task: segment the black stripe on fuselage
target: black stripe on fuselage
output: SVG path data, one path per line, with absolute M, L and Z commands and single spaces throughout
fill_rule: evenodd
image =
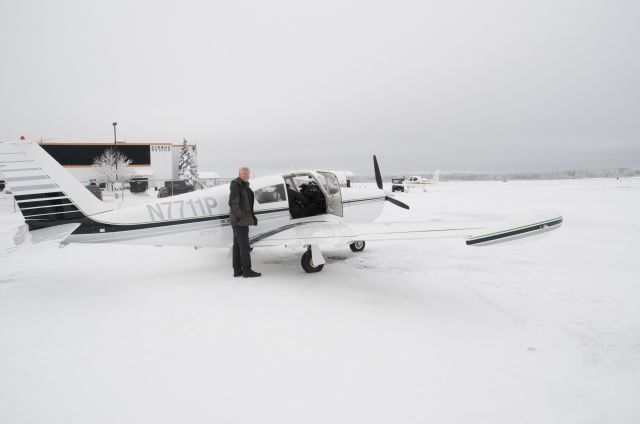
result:
M 83 234 L 102 233 L 137 230 L 183 224 L 187 224 L 208 221 L 223 221 L 229 219 L 229 214 L 175 220 L 136 224 L 119 224 L 101 223 L 88 217 L 80 221 L 81 225 L 72 234 Z M 268 213 L 281 212 L 288 211 L 288 208 L 274 209 L 254 212 L 257 216 Z
M 363 202 L 379 201 L 383 201 L 386 199 L 383 197 L 376 197 L 372 198 L 354 199 L 353 199 L 341 202 L 344 204 L 354 203 Z
M 303 225 L 319 222 L 324 222 L 322 221 L 307 221 L 303 222 L 299 222 L 288 224 L 283 226 L 254 236 L 250 238 L 249 242 L 252 244 L 256 243 L 262 240 L 287 230 L 293 228 Z
M 465 244 L 470 245 L 484 243 L 497 240 L 527 233 L 548 228 L 554 227 L 562 224 L 563 220 L 562 218 L 558 218 L 558 219 L 528 226 L 513 230 L 495 234 L 485 236 L 467 240 Z
M 221 221 L 228 220 L 229 214 L 220 215 L 185 219 L 135 224 L 119 224 L 101 223 L 88 217 L 80 221 L 81 225 L 72 234 L 83 234 L 104 233 L 145 229 L 174 225 L 194 223 L 206 221 Z M 383 201 L 384 197 L 374 197 L 376 198 L 356 199 L 350 200 L 343 202 L 343 204 L 367 201 Z M 278 212 L 289 212 L 289 208 L 283 208 L 259 211 L 254 212 L 257 215 Z
M 229 214 L 218 215 L 175 220 L 133 224 L 125 224 L 105 223 L 97 221 L 90 216 L 86 216 L 79 209 L 78 213 L 63 213 L 54 215 L 50 215 L 50 220 L 45 217 L 33 217 L 38 219 L 30 219 L 27 221 L 30 230 L 48 227 L 54 225 L 58 225 L 72 222 L 81 224 L 72 234 L 83 234 L 104 233 L 128 231 L 160 227 L 183 224 L 187 224 L 208 221 L 224 221 L 229 219 Z M 41 199 L 47 197 L 54 197 L 67 196 L 62 192 L 15 196 L 17 201 L 19 196 L 21 201 L 33 199 Z M 289 208 L 283 208 L 260 211 L 255 212 L 256 215 L 278 212 L 288 212 Z M 381 201 L 385 198 L 376 198 L 354 199 L 343 202 L 343 204 L 377 200 Z M 37 203 L 33 201 L 31 203 Z

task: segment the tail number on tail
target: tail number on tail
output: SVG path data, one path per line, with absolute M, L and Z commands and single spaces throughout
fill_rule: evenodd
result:
M 174 219 L 178 219 L 207 216 L 212 215 L 217 205 L 217 201 L 212 197 L 194 199 L 166 201 L 150 205 L 146 205 L 149 216 L 152 221 L 162 221 Z

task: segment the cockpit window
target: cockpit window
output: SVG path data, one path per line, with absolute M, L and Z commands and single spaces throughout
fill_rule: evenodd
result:
M 286 201 L 285 191 L 284 184 L 279 184 L 271 186 L 264 187 L 259 189 L 254 192 L 256 200 L 260 204 L 276 202 Z

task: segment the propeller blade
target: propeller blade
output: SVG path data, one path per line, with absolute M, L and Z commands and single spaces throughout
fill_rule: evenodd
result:
M 373 158 L 376 183 L 379 189 L 383 189 L 383 185 L 382 178 L 376 156 L 374 154 Z
M 374 155 L 373 158 L 376 183 L 379 189 L 383 190 L 383 183 L 381 174 L 376 155 Z M 385 200 L 390 202 L 395 205 L 405 209 L 410 209 L 408 205 L 404 203 L 389 196 L 385 196 Z
M 408 210 L 410 207 L 406 204 L 400 201 L 389 196 L 385 196 L 385 200 L 390 202 L 395 205 Z

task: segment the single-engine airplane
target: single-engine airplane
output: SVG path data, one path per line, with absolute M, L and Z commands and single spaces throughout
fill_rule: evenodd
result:
M 47 241 L 58 242 L 62 246 L 72 243 L 116 243 L 204 247 L 208 246 L 231 247 L 232 235 L 229 221 L 228 186 L 218 186 L 161 199 L 146 204 L 119 209 L 98 199 L 35 142 L 24 140 L 0 143 L 0 170 L 26 222 L 14 237 L 16 244 Z M 464 226 L 439 221 L 405 222 L 375 222 L 380 215 L 386 202 L 406 209 L 410 207 L 384 190 L 378 162 L 374 155 L 373 160 L 377 188 L 342 188 L 334 173 L 321 170 L 303 170 L 256 178 L 249 181 L 256 197 L 255 212 L 260 224 L 250 229 L 251 247 L 282 246 L 304 249 L 300 264 L 306 272 L 319 272 L 325 263 L 321 248 L 348 245 L 354 253 L 364 250 L 366 241 L 459 237 L 469 246 L 486 245 L 546 232 L 560 227 L 564 218 L 558 214 L 541 214 L 530 220 L 492 229 L 478 225 Z M 313 209 L 297 203 L 301 196 L 313 200 Z
M 432 178 L 428 178 L 420 176 L 412 176 L 404 180 L 402 184 L 405 192 L 409 192 L 411 188 L 412 189 L 419 188 L 426 192 L 427 186 L 437 184 L 439 180 L 439 170 L 436 170 L 433 175 Z

